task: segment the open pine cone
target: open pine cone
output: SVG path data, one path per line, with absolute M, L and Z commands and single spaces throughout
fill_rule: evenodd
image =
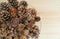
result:
M 12 38 L 10 39 L 29 39 L 29 37 L 36 38 L 34 39 L 38 38 L 39 33 L 39 29 L 38 26 L 35 25 L 35 21 L 36 22 L 40 21 L 40 17 L 36 16 L 36 10 L 33 8 L 29 8 L 27 7 L 28 5 L 26 1 L 22 1 L 18 2 L 17 0 L 8 0 L 8 3 L 5 2 L 1 3 L 0 4 L 0 35 L 1 39 L 9 39 L 10 36 Z M 17 37 L 18 38 L 16 38 L 16 37 Z

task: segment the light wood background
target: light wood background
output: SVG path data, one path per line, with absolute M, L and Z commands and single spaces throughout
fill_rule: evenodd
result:
M 41 21 L 38 23 L 36 24 L 39 25 L 41 28 L 41 33 L 39 39 L 60 39 L 60 0 L 25 0 L 28 2 L 29 6 L 30 7 L 35 8 L 37 11 L 37 15 L 41 17 Z M 6 0 L 0 0 L 0 2 L 4 1 L 8 1 Z

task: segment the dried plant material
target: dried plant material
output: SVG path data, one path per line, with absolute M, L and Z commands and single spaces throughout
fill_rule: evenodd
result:
M 19 24 L 17 27 L 18 32 L 19 31 L 22 31 L 24 29 L 25 25 L 23 24 Z
M 40 17 L 35 17 L 35 21 L 38 21 L 36 22 L 40 21 Z
M 5 2 L 3 3 L 1 3 L 1 9 L 9 11 L 9 8 L 7 3 Z
M 26 1 L 22 1 L 21 0 L 20 5 L 27 6 L 28 5 Z
M 30 13 L 32 17 L 36 17 L 36 11 L 33 7 L 33 9 L 29 8 L 31 9 L 28 9 L 28 13 Z
M 28 38 L 24 35 L 23 35 L 19 38 L 22 39 L 26 39 Z
M 36 22 L 40 21 L 40 17 L 36 16 L 36 12 L 37 13 L 35 9 L 34 8 L 30 8 L 26 7 L 28 6 L 27 2 L 22 0 L 20 3 L 16 0 L 8 0 L 7 4 L 6 2 L 0 3 L 0 38 L 3 39 L 30 39 L 28 38 L 34 39 L 32 38 L 37 39 L 38 39 L 39 35 L 39 28 L 38 27 L 40 26 L 36 26 L 35 23 Z
M 21 5 L 21 6 L 18 7 L 18 14 L 19 12 L 18 16 L 20 14 L 21 15 L 25 14 L 27 10 L 26 11 L 26 7 L 25 7 Z
M 3 10 L 2 12 L 1 10 L 1 19 L 5 21 L 9 20 L 10 19 L 10 15 L 8 11 Z
M 15 17 L 18 12 L 16 8 L 11 8 L 11 16 L 14 17 Z
M 25 29 L 24 31 L 23 29 L 23 34 L 27 36 L 28 36 L 29 32 L 29 30 Z
M 17 27 L 19 23 L 19 18 L 12 18 L 11 21 L 11 26 L 13 27 Z

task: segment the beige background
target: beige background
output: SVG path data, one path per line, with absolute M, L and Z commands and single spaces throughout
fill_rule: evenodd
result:
M 42 17 L 41 18 L 41 21 L 36 25 L 39 25 L 41 28 L 41 33 L 39 38 L 42 39 L 60 39 L 60 0 L 26 0 L 28 3 L 30 8 L 31 7 L 36 9 L 38 13 L 37 12 L 38 16 Z M 0 0 L 0 2 L 4 1 L 8 1 L 6 0 Z

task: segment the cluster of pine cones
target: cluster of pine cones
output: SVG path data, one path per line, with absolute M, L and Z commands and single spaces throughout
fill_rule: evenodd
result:
M 22 0 L 23 1 L 18 2 L 17 0 L 8 0 L 7 4 L 6 2 L 4 2 L 0 3 L 0 37 L 3 37 L 0 39 L 9 39 L 9 35 L 12 39 L 14 39 L 16 38 L 14 37 L 18 37 L 15 39 L 24 39 L 29 39 L 29 37 L 36 38 L 34 39 L 38 38 L 39 33 L 39 29 L 37 25 L 35 25 L 35 21 L 36 22 L 40 21 L 40 17 L 36 16 L 36 10 L 34 8 L 30 8 L 26 7 L 28 6 L 27 2 Z

